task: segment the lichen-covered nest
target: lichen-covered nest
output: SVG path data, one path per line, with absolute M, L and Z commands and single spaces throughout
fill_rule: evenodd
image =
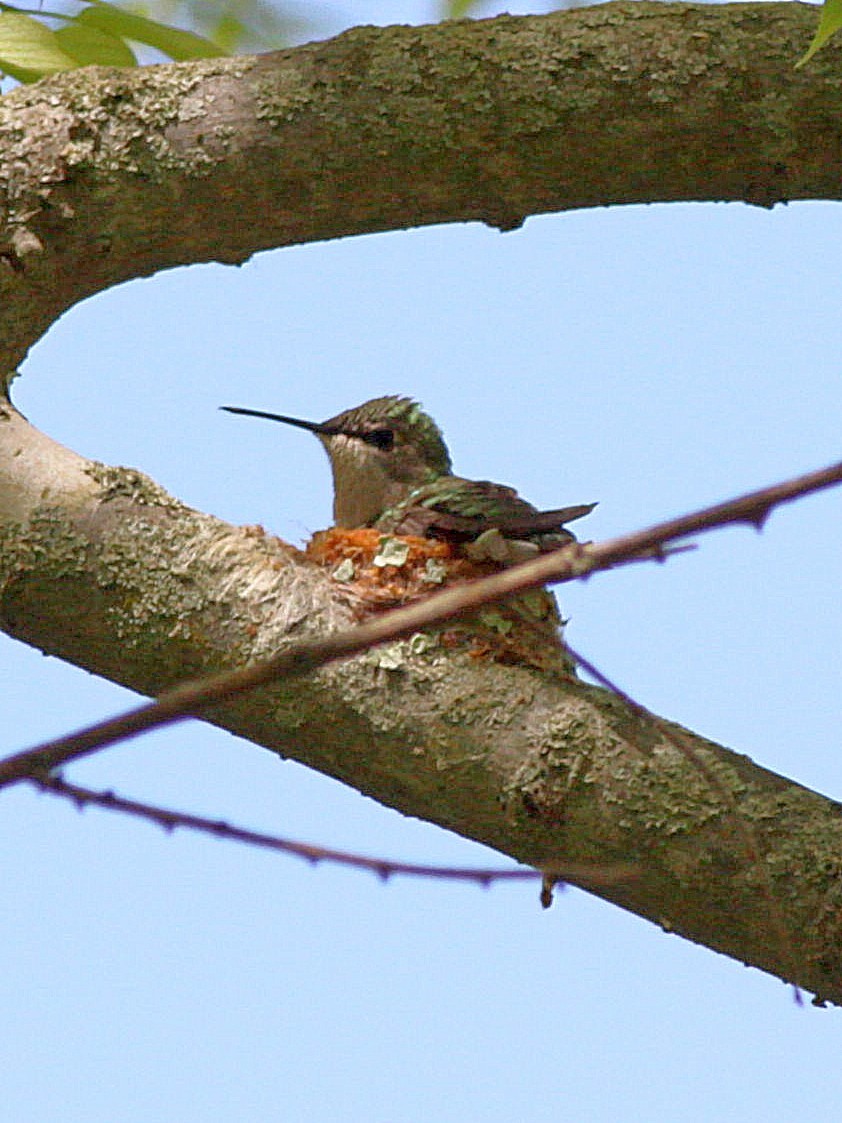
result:
M 458 548 L 444 541 L 413 536 L 385 535 L 376 529 L 332 529 L 315 533 L 304 551 L 309 560 L 328 571 L 333 579 L 345 589 L 359 619 L 383 610 L 414 601 L 439 589 L 498 571 L 500 567 L 490 562 L 476 562 L 458 553 Z M 441 643 L 449 647 L 466 647 L 475 658 L 487 658 L 506 663 L 527 665 L 566 675 L 572 674 L 572 665 L 561 640 L 561 622 L 555 599 L 547 590 L 536 589 L 480 609 L 473 615 L 436 631 Z

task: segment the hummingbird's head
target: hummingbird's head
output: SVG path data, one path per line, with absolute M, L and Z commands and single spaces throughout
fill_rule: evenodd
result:
M 334 519 L 337 526 L 349 528 L 370 525 L 414 488 L 452 471 L 450 457 L 441 433 L 433 420 L 411 399 L 399 396 L 386 396 L 371 400 L 320 423 L 233 407 L 221 407 L 232 412 L 265 417 L 309 430 L 317 436 L 327 451 L 331 463 L 334 485 Z

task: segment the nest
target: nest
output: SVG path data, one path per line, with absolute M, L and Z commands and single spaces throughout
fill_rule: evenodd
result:
M 314 534 L 304 552 L 311 562 L 325 569 L 347 593 L 357 618 L 361 620 L 375 613 L 412 602 L 439 589 L 499 571 L 500 566 L 492 562 L 475 562 L 461 554 L 458 547 L 442 540 L 403 535 L 388 535 L 371 528 L 347 529 L 334 528 Z M 445 647 L 466 649 L 474 658 L 530 666 L 571 677 L 574 669 L 561 639 L 562 622 L 554 596 L 545 589 L 535 589 L 508 598 L 501 602 L 478 609 L 477 613 L 435 631 Z

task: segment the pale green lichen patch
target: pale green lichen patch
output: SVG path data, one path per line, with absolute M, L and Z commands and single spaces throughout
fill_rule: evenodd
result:
M 247 73 L 254 60 L 244 58 L 207 60 L 130 70 L 91 67 L 55 75 L 49 79 L 49 123 L 45 118 L 43 84 L 15 91 L 2 100 L 7 110 L 25 120 L 29 111 L 38 114 L 40 133 L 21 133 L 16 144 L 20 158 L 36 156 L 43 162 L 45 156 L 54 161 L 58 183 L 71 168 L 77 174 L 89 168 L 100 174 L 140 174 L 148 181 L 159 182 L 174 170 L 191 175 L 201 174 L 209 165 L 208 155 L 192 132 L 188 122 L 198 120 L 210 121 L 215 100 L 226 104 L 231 100 L 230 88 Z M 5 141 L 14 138 L 0 104 L 0 136 Z M 37 146 L 31 151 L 24 151 L 26 145 Z
M 2 570 L 5 574 L 4 584 L 8 586 L 30 571 L 45 569 L 49 580 L 59 580 L 84 572 L 87 558 L 87 541 L 68 524 L 65 511 L 57 508 L 41 507 L 26 524 L 9 524 L 0 528 L 0 556 L 2 560 Z
M 409 557 L 410 551 L 409 544 L 403 539 L 390 536 L 382 536 L 380 540 L 377 552 L 372 559 L 371 564 L 377 567 L 384 567 L 388 565 L 403 566 Z
M 255 115 L 258 120 L 265 121 L 274 128 L 279 128 L 294 121 L 301 114 L 312 108 L 317 96 L 313 88 L 312 80 L 305 66 L 291 59 L 281 65 L 275 64 L 268 72 L 264 67 L 254 81 Z
M 414 670 L 419 658 L 432 656 L 439 647 L 439 639 L 436 632 L 414 633 L 408 639 L 396 641 L 373 648 L 359 656 L 359 661 L 381 670 L 393 671 Z
M 333 571 L 331 574 L 332 579 L 341 583 L 347 583 L 353 581 L 355 577 L 356 571 L 355 567 L 350 558 L 345 558 Z
M 421 578 L 426 583 L 436 585 L 445 583 L 447 573 L 446 568 L 439 559 L 432 558 L 428 558 L 425 563 L 425 568 Z
M 187 507 L 172 496 L 145 474 L 135 469 L 122 467 L 113 467 L 99 462 L 91 461 L 86 466 L 84 470 L 101 488 L 100 502 L 106 502 L 118 498 L 129 499 L 133 504 L 166 508 L 171 511 L 181 510 L 188 511 Z

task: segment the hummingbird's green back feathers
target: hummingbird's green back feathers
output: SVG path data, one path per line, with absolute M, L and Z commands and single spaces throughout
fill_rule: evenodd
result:
M 575 538 L 563 525 L 589 513 L 596 504 L 583 505 L 542 512 L 520 497 L 513 488 L 488 481 L 474 481 L 450 475 L 440 477 L 412 491 L 399 503 L 385 512 L 375 523 L 378 528 L 399 534 L 414 534 L 460 542 L 471 541 L 489 529 L 496 528 L 504 538 L 533 539 L 545 548 L 555 548 Z

